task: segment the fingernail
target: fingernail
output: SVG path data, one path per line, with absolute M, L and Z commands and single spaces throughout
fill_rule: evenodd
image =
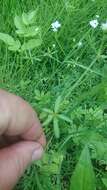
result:
M 41 159 L 42 155 L 43 155 L 43 151 L 42 147 L 38 149 L 37 149 L 33 152 L 32 159 L 32 161 Z

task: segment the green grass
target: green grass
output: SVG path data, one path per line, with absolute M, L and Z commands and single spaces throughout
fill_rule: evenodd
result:
M 62 96 L 62 102 L 60 112 L 73 120 L 73 125 L 59 120 L 60 130 L 60 137 L 57 141 L 54 135 L 52 122 L 44 127 L 48 142 L 46 150 L 46 157 L 41 163 L 34 163 L 28 169 L 16 188 L 18 190 L 65 190 L 69 190 L 70 179 L 80 155 L 84 143 L 88 139 L 87 134 L 90 134 L 86 131 L 89 129 L 96 130 L 99 125 L 107 127 L 104 120 L 102 123 L 102 116 L 99 110 L 103 111 L 107 104 L 107 95 L 106 74 L 103 70 L 107 71 L 106 67 L 103 69 L 106 64 L 107 54 L 107 35 L 102 33 L 102 31 L 99 25 L 95 30 L 89 25 L 89 21 L 95 19 L 95 15 L 100 15 L 99 22 L 101 23 L 106 21 L 107 17 L 107 0 L 97 0 L 93 1 L 89 0 L 21 0 L 17 1 L 13 0 L 3 0 L 0 4 L 0 32 L 8 33 L 16 37 L 13 19 L 16 14 L 20 14 L 24 11 L 26 12 L 30 10 L 38 9 L 36 20 L 37 24 L 41 27 L 42 45 L 38 48 L 34 50 L 25 52 L 27 54 L 10 52 L 4 44 L 0 41 L 0 87 L 21 96 L 26 100 L 30 102 L 33 107 L 37 111 L 42 123 L 44 122 L 44 118 L 41 116 L 44 108 L 54 110 L 54 104 L 58 96 Z M 105 188 L 102 183 L 101 178 L 107 175 L 106 171 L 104 169 L 107 162 L 107 158 L 102 165 L 94 158 L 93 162 L 94 168 L 97 178 L 97 189 L 101 190 Z M 51 29 L 51 23 L 55 21 L 56 19 L 61 23 L 61 27 L 57 33 L 54 33 Z M 106 137 L 107 137 L 106 127 L 105 130 L 100 132 Z M 78 48 L 78 42 L 82 40 L 82 46 Z M 40 95 L 36 94 L 39 89 Z M 56 47 L 52 47 L 54 43 Z

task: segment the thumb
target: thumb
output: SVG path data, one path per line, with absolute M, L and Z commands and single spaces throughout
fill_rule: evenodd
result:
M 16 144 L 15 144 L 11 146 L 0 150 L 0 190 L 11 190 L 15 185 L 20 177 L 23 173 L 26 168 L 31 162 L 33 160 L 37 160 L 41 158 L 43 152 L 43 148 L 42 147 L 39 143 L 31 142 L 21 142 Z

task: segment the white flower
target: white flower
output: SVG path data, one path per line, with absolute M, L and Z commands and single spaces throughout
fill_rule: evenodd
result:
M 40 30 L 39 29 L 38 26 L 35 30 L 36 32 Z
M 81 47 L 83 44 L 80 40 L 77 45 L 79 46 L 77 47 Z
M 61 26 L 62 25 L 58 22 L 60 21 L 57 21 L 57 20 L 51 24 L 52 30 L 55 32 L 59 31 L 58 30 Z
M 52 45 L 54 49 L 56 46 L 55 44 Z
M 97 15 L 96 14 L 96 18 L 99 18 L 101 16 Z
M 99 24 L 98 20 L 96 19 L 94 20 L 92 20 L 89 22 L 92 28 L 93 26 L 94 30 Z
M 104 24 L 103 22 L 101 26 L 102 30 L 105 30 L 103 31 L 107 30 L 107 20 Z
M 73 42 L 76 42 L 76 40 L 77 39 L 73 38 Z

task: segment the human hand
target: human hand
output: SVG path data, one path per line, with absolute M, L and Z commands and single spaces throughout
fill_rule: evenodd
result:
M 20 177 L 23 173 L 26 168 L 31 162 L 32 160 L 36 160 L 40 159 L 43 153 L 43 147 L 45 146 L 46 142 L 45 137 L 43 132 L 39 121 L 36 115 L 36 114 L 29 104 L 23 100 L 19 97 L 7 92 L 3 90 L 0 90 L 0 190 L 12 190 L 12 189 L 15 185 Z

